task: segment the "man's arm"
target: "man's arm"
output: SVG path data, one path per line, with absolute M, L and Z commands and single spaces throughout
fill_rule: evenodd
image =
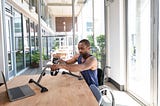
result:
M 62 62 L 62 64 L 66 63 L 64 64 L 75 64 L 73 63 L 77 62 L 77 60 L 79 56 L 79 54 L 74 55 L 71 59 L 64 61 L 66 60 L 62 60 L 60 59 L 59 61 L 61 65 Z
M 97 69 L 97 60 L 94 56 L 90 56 L 90 57 L 86 59 L 86 61 L 82 64 L 60 64 L 54 65 L 51 67 L 51 71 L 52 69 L 53 71 L 57 69 L 64 69 L 68 70 L 72 72 L 75 72 L 82 71 L 90 69 L 93 70 Z

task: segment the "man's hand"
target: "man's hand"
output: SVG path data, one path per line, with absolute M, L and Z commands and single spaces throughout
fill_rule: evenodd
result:
M 59 69 L 59 65 L 57 64 L 53 64 L 51 67 L 50 65 L 51 71 L 55 71 Z
M 66 62 L 64 60 L 60 59 L 58 60 L 59 64 L 66 64 Z

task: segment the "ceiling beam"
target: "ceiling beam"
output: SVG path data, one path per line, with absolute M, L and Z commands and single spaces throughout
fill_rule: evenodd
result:
M 66 3 L 47 3 L 47 6 L 72 6 L 72 4 Z

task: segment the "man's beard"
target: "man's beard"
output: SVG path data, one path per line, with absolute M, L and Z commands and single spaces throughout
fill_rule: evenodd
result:
M 81 53 L 82 56 L 85 60 L 89 55 L 89 53 Z

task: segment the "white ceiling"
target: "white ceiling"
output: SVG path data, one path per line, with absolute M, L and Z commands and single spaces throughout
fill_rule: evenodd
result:
M 72 17 L 72 0 L 46 0 L 46 1 L 49 11 L 51 11 L 52 14 L 56 17 Z M 75 16 L 79 15 L 79 11 L 80 13 L 82 6 L 83 8 L 83 4 L 88 0 L 75 0 L 75 10 L 74 12 Z

